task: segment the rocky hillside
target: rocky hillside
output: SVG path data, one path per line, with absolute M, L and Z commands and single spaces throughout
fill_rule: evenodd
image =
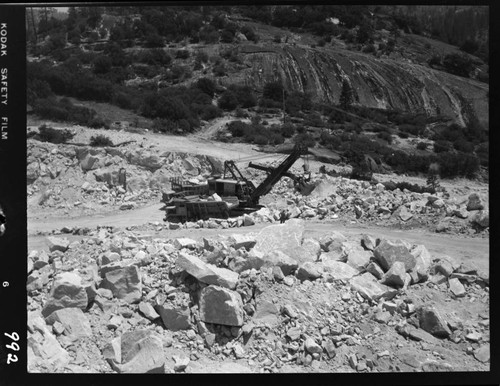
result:
M 241 72 L 230 74 L 223 80 L 228 84 L 242 82 L 261 90 L 266 82 L 277 80 L 284 80 L 287 89 L 310 93 L 317 101 L 338 104 L 343 80 L 347 80 L 353 92 L 356 103 L 366 107 L 397 110 L 414 113 L 424 113 L 430 116 L 444 116 L 464 125 L 476 118 L 484 125 L 488 127 L 488 84 L 460 77 L 407 61 L 379 58 L 375 56 L 334 47 L 311 47 L 287 44 L 259 46 L 249 44 L 240 46 L 239 51 L 243 54 L 245 68 Z

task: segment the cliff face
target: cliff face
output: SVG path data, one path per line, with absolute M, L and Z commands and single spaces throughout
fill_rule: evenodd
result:
M 390 59 L 378 59 L 371 55 L 339 49 L 324 49 L 287 45 L 267 48 L 248 45 L 240 48 L 244 58 L 245 69 L 227 79 L 227 83 L 242 82 L 260 90 L 267 81 L 283 79 L 288 89 L 297 90 L 310 93 L 316 101 L 338 103 L 343 79 L 347 80 L 354 92 L 356 102 L 363 106 L 386 109 L 394 109 L 411 112 L 424 112 L 429 116 L 441 115 L 453 119 L 461 125 L 467 124 L 472 118 L 477 117 L 484 126 L 488 128 L 488 85 L 474 80 L 459 77 L 408 62 L 401 62 Z

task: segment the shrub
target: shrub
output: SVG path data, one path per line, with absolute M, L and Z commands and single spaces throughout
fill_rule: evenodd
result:
M 283 137 L 288 138 L 292 137 L 295 133 L 295 127 L 293 124 L 289 123 L 286 123 L 282 125 L 280 129 L 280 132 Z
M 202 51 L 198 51 L 196 56 L 196 60 L 202 63 L 208 63 L 209 59 L 209 57 L 207 53 Z
M 470 72 L 474 69 L 474 65 L 472 61 L 469 56 L 455 53 L 452 53 L 445 56 L 443 60 L 443 65 L 447 72 L 460 76 L 465 77 L 469 77 Z
M 100 147 L 113 146 L 113 144 L 112 140 L 108 137 L 100 134 L 96 136 L 92 136 L 90 139 L 90 146 L 95 147 Z
M 434 146 L 434 152 L 436 153 L 440 153 L 447 152 L 451 149 L 451 145 L 450 142 L 442 140 L 437 140 L 439 141 L 435 141 Z
M 179 59 L 185 59 L 189 58 L 190 54 L 191 53 L 187 50 L 177 50 L 176 54 L 176 58 Z
M 248 117 L 248 112 L 247 112 L 239 107 L 235 109 L 235 116 L 238 118 L 244 118 Z
M 201 78 L 197 80 L 197 82 L 193 85 L 212 98 L 214 97 L 216 89 L 216 85 L 212 79 L 206 78 Z
M 213 71 L 213 73 L 216 75 L 214 76 L 220 77 L 226 75 L 226 69 L 223 63 L 221 63 L 219 64 L 214 66 Z
M 428 146 L 429 145 L 425 142 L 419 142 L 416 147 L 419 150 L 426 150 Z
M 474 144 L 462 138 L 460 138 L 453 142 L 453 147 L 457 150 L 466 153 L 472 153 L 474 150 Z
M 386 141 L 389 144 L 391 144 L 393 140 L 392 136 L 389 132 L 385 131 L 384 131 L 377 134 L 377 137 L 382 139 Z
M 294 139 L 294 142 L 303 144 L 307 147 L 314 147 L 314 146 L 316 142 L 312 136 L 308 133 L 300 133 L 302 134 L 298 134 Z
M 225 110 L 234 110 L 238 105 L 238 100 L 236 94 L 231 90 L 226 90 L 221 96 L 218 101 L 219 107 Z
M 58 130 L 51 127 L 49 127 L 45 124 L 39 127 L 39 132 L 38 137 L 40 141 L 46 142 L 50 142 L 56 144 L 61 144 L 65 143 L 73 138 L 75 134 L 66 129 L 62 130 Z

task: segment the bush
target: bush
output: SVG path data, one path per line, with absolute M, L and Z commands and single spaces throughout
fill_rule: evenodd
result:
M 450 142 L 442 140 L 437 140 L 439 141 L 435 141 L 434 146 L 434 152 L 436 153 L 440 153 L 447 152 L 451 149 L 451 145 Z
M 213 98 L 217 87 L 213 80 L 208 78 L 201 78 L 200 77 L 194 85 L 194 86 L 199 89 L 206 94 L 211 98 Z
M 105 74 L 109 72 L 111 70 L 112 66 L 111 60 L 109 57 L 105 56 L 99 56 L 94 60 L 93 65 L 93 72 L 96 74 Z
M 45 142 L 50 142 L 56 144 L 61 144 L 65 143 L 73 138 L 75 134 L 66 129 L 62 130 L 58 130 L 51 127 L 49 127 L 45 124 L 39 127 L 38 140 Z
M 99 117 L 94 117 L 88 122 L 88 126 L 92 128 L 102 128 L 109 129 L 109 125 L 105 122 L 103 118 Z
M 208 63 L 209 59 L 208 55 L 207 53 L 202 51 L 198 51 L 197 55 L 196 56 L 196 60 L 201 63 Z
M 280 129 L 280 132 L 283 137 L 288 138 L 292 137 L 295 133 L 295 127 L 293 124 L 289 123 L 286 123 L 282 125 Z
M 443 65 L 446 71 L 453 74 L 464 77 L 469 77 L 470 73 L 474 68 L 474 65 L 472 61 L 469 56 L 455 53 L 452 53 L 445 56 L 443 60 Z
M 113 146 L 113 144 L 112 140 L 108 137 L 100 134 L 101 135 L 93 136 L 90 139 L 90 146 L 95 147 L 100 147 Z
M 392 136 L 389 132 L 385 131 L 384 131 L 377 134 L 377 137 L 382 139 L 386 141 L 389 144 L 391 144 L 393 140 Z
M 428 146 L 429 145 L 425 142 L 419 142 L 416 147 L 419 150 L 426 150 Z
M 234 110 L 238 105 L 238 100 L 236 94 L 231 90 L 226 90 L 221 96 L 218 101 L 218 106 L 224 110 L 229 110 L 227 111 Z
M 220 77 L 226 75 L 226 69 L 223 63 L 221 63 L 213 67 L 213 74 L 214 72 L 215 76 Z
M 176 54 L 176 58 L 179 59 L 185 59 L 189 58 L 190 54 L 191 53 L 187 50 L 177 50 Z
M 300 133 L 302 134 L 298 134 L 294 139 L 294 142 L 297 143 L 303 144 L 307 147 L 314 147 L 316 142 L 312 136 L 308 133 Z

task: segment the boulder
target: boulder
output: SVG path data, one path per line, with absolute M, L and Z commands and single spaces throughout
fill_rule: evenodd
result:
M 174 242 L 174 247 L 180 250 L 181 249 L 186 248 L 191 249 L 195 249 L 197 244 L 196 241 L 188 238 L 177 238 Z
M 479 361 L 483 363 L 489 362 L 490 360 L 490 344 L 485 344 L 480 347 L 474 351 L 474 357 Z
M 319 238 L 319 242 L 321 247 L 324 251 L 330 251 L 329 246 L 334 242 L 338 242 L 336 243 L 340 244 L 347 241 L 346 237 L 340 233 L 336 231 L 334 231 L 330 233 Z
M 404 286 L 405 282 L 406 274 L 404 262 L 396 261 L 391 267 L 384 275 L 381 280 L 381 283 L 394 287 L 399 288 Z
M 166 328 L 172 331 L 187 330 L 193 327 L 190 320 L 190 311 L 188 307 L 178 307 L 161 305 L 157 305 L 155 308 L 162 320 Z
M 375 249 L 378 244 L 379 240 L 372 236 L 365 234 L 363 234 L 361 240 L 361 245 L 366 249 L 372 251 Z
M 409 252 L 414 256 L 415 260 L 415 265 L 412 269 L 410 273 L 413 272 L 417 274 L 419 281 L 423 281 L 427 280 L 432 260 L 430 253 L 424 245 L 417 245 Z
M 263 259 L 264 263 L 262 266 L 263 268 L 274 267 L 279 267 L 285 276 L 292 274 L 298 267 L 298 262 L 286 254 L 279 250 L 276 251 L 272 251 L 268 253 L 263 254 Z
M 372 274 L 375 278 L 381 280 L 384 274 L 384 272 L 383 271 L 378 264 L 372 261 L 366 267 L 366 271 Z
M 180 253 L 176 261 L 177 266 L 183 269 L 198 280 L 209 285 L 212 284 L 231 289 L 235 288 L 239 278 L 239 274 L 228 269 L 216 267 L 215 265 L 205 263 L 200 259 L 198 257 L 189 255 L 184 253 Z
M 404 223 L 413 217 L 413 214 L 409 212 L 407 208 L 405 206 L 401 206 L 401 208 L 399 212 L 399 217 Z
M 315 260 L 318 258 L 321 252 L 321 247 L 320 242 L 312 238 L 307 238 L 303 240 L 302 244 L 302 248 Z
M 69 334 L 74 336 L 78 338 L 91 336 L 92 332 L 90 324 L 86 316 L 81 309 L 77 308 L 65 308 L 63 309 L 57 310 L 51 313 L 46 319 L 47 325 L 52 325 L 57 322 L 61 323 L 64 327 L 65 331 Z
M 164 373 L 165 357 L 162 340 L 160 336 L 154 332 L 149 330 L 138 330 L 127 332 L 108 343 L 103 350 L 103 356 L 109 363 L 113 369 L 119 373 Z
M 322 265 L 324 276 L 332 279 L 333 280 L 344 280 L 349 279 L 360 273 L 359 271 L 351 266 L 345 263 L 337 261 L 323 261 Z
M 68 249 L 69 245 L 69 243 L 68 239 L 51 236 L 47 238 L 48 242 L 49 251 L 51 252 L 58 251 L 64 252 Z
M 471 217 L 471 222 L 478 225 L 483 228 L 485 228 L 489 227 L 489 211 L 487 210 L 480 210 Z
M 75 273 L 69 272 L 64 272 L 56 276 L 47 301 L 42 310 L 42 314 L 45 318 L 55 311 L 64 308 L 76 307 L 85 310 L 88 304 L 88 297 L 86 289 L 82 284 L 82 280 L 80 276 Z
M 363 270 L 370 261 L 371 257 L 372 257 L 372 253 L 363 249 L 360 245 L 346 242 L 344 242 L 344 252 L 347 256 L 347 264 L 351 265 L 351 266 L 359 271 Z
M 255 221 L 253 217 L 247 214 L 244 214 L 243 219 L 243 225 L 246 226 L 250 226 L 255 225 Z
M 405 266 L 405 270 L 408 271 L 415 267 L 416 263 L 415 257 L 410 253 L 407 247 L 404 243 L 385 240 L 382 240 L 378 246 L 373 251 L 375 259 L 383 270 L 386 271 L 397 261 L 403 262 Z
M 274 303 L 264 300 L 262 300 L 257 303 L 256 310 L 252 318 L 254 325 L 257 326 L 266 324 L 272 327 L 277 326 L 279 322 L 278 316 L 280 312 Z
M 104 279 L 101 284 L 101 287 L 111 290 L 113 294 L 116 298 L 121 299 L 129 303 L 135 303 L 139 302 L 142 296 L 142 287 L 140 271 L 136 265 L 130 265 L 125 267 L 120 268 L 107 272 Z
M 240 273 L 246 270 L 254 269 L 259 270 L 265 263 L 264 254 L 260 252 L 256 252 L 252 250 L 246 255 L 239 255 L 234 257 L 229 263 L 229 268 L 235 272 Z
M 367 272 L 361 275 L 353 277 L 350 281 L 351 288 L 356 291 L 362 296 L 366 299 L 376 301 L 381 298 L 385 298 L 387 300 L 391 299 L 397 294 L 397 290 L 391 288 L 382 284 L 378 283 L 376 278 L 372 275 Z
M 469 197 L 468 199 L 467 208 L 468 211 L 481 210 L 485 208 L 484 202 L 483 201 L 481 197 L 476 193 L 472 193 Z
M 139 305 L 139 311 L 147 318 L 152 321 L 155 320 L 161 316 L 157 313 L 152 305 L 146 302 L 141 302 Z
M 448 327 L 446 322 L 435 307 L 431 306 L 421 306 L 416 309 L 419 321 L 420 327 L 424 330 L 439 338 L 446 338 L 450 336 L 451 332 Z
M 27 343 L 28 347 L 27 354 L 28 371 L 32 370 L 37 362 L 40 362 L 46 366 L 49 365 L 61 369 L 70 362 L 71 358 L 69 354 L 60 344 L 56 337 L 51 333 L 42 317 L 38 313 L 28 312 L 28 336 Z
M 318 345 L 314 339 L 310 337 L 309 337 L 305 340 L 304 345 L 304 347 L 307 352 L 311 354 L 318 354 L 322 353 L 323 349 L 320 345 Z
M 242 326 L 244 319 L 243 303 L 240 294 L 225 288 L 210 285 L 201 290 L 199 302 L 200 318 L 203 322 L 233 326 Z
M 249 250 L 255 246 L 256 242 L 256 241 L 255 237 L 248 235 L 236 234 L 234 234 L 229 237 L 228 242 L 229 246 L 230 246 L 236 249 L 244 248 L 247 250 Z
M 256 236 L 257 243 L 254 247 L 254 250 L 266 253 L 278 250 L 293 258 L 296 254 L 296 249 L 301 247 L 305 225 L 303 220 L 297 219 L 291 219 L 285 223 L 268 226 L 262 229 Z
M 86 172 L 86 171 L 98 169 L 103 166 L 103 162 L 101 158 L 90 154 L 88 153 L 81 159 L 80 160 L 80 164 L 82 171 Z
M 297 278 L 302 281 L 307 280 L 313 281 L 320 278 L 322 275 L 321 265 L 317 263 L 310 262 L 306 262 L 301 265 L 298 268 L 296 275 Z
M 448 283 L 449 285 L 449 289 L 452 294 L 457 297 L 462 297 L 466 295 L 466 290 L 458 278 L 451 278 L 453 279 L 449 279 Z

